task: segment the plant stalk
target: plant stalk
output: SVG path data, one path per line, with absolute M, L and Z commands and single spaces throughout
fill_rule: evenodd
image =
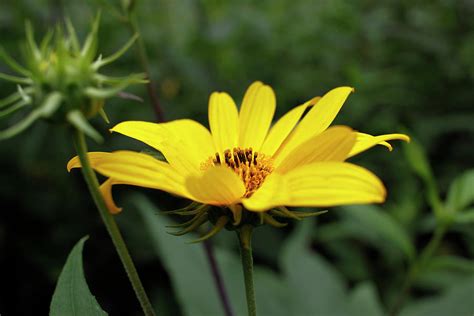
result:
M 126 12 L 126 23 L 133 34 L 138 34 L 139 36 L 137 40 L 137 52 L 139 61 L 148 81 L 147 86 L 147 91 L 152 105 L 155 112 L 156 116 L 158 122 L 164 122 L 164 113 L 161 106 L 157 93 L 155 83 L 151 76 L 148 54 L 147 53 L 145 44 L 141 34 L 139 26 L 135 16 L 136 3 L 130 11 Z
M 409 269 L 401 290 L 399 295 L 390 311 L 389 316 L 396 316 L 399 312 L 402 306 L 402 305 L 411 289 L 413 283 L 416 278 L 418 273 L 422 268 L 429 260 L 439 246 L 448 228 L 446 224 L 442 224 L 436 228 L 432 237 L 428 243 L 414 261 L 411 265 Z
M 247 301 L 248 313 L 249 316 L 256 316 L 256 303 L 254 286 L 253 275 L 253 262 L 251 242 L 251 238 L 253 227 L 250 225 L 244 225 L 238 232 L 238 234 L 242 264 L 243 271 L 245 283 L 246 297 Z
M 91 166 L 87 153 L 88 149 L 83 132 L 76 130 L 74 136 L 74 143 L 81 163 L 83 176 L 87 184 L 89 191 L 92 196 L 105 226 L 110 236 L 123 265 L 144 313 L 147 316 L 154 316 L 155 314 L 141 282 L 129 252 L 116 222 L 113 216 L 109 212 L 99 188 L 99 184 L 96 176 Z
M 203 241 L 203 245 L 208 260 L 216 287 L 217 288 L 220 300 L 226 316 L 234 316 L 231 306 L 229 298 L 225 288 L 224 282 L 221 274 L 219 270 L 218 264 L 214 254 L 213 247 L 212 243 L 210 239 Z

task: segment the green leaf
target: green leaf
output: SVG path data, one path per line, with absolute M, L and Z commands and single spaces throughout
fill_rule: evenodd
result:
M 133 200 L 144 220 L 145 227 L 149 231 L 153 244 L 170 276 L 175 291 L 183 311 L 184 315 L 223 315 L 224 313 L 219 301 L 217 292 L 214 286 L 212 276 L 201 244 L 191 245 L 185 243 L 196 238 L 188 235 L 177 237 L 172 236 L 166 232 L 166 226 L 172 222 L 165 216 L 159 216 L 157 208 L 144 197 L 140 195 L 135 195 Z M 246 309 L 241 309 L 237 314 L 244 314 Z M 236 275 L 241 276 L 241 271 L 233 271 Z M 226 284 L 226 289 L 231 290 L 229 284 Z M 243 303 L 243 297 L 239 299 L 239 303 Z M 243 283 L 240 288 L 243 295 Z
M 351 308 L 350 316 L 381 316 L 385 315 L 381 304 L 379 300 L 376 288 L 372 284 L 367 282 L 368 283 L 362 283 L 358 285 L 354 288 L 350 294 L 349 301 Z
M 474 202 L 474 168 L 466 171 L 456 178 L 451 185 L 448 192 L 446 202 L 446 207 L 450 210 L 456 212 L 461 211 L 470 205 Z
M 131 199 L 132 203 L 137 207 L 144 220 L 144 225 L 149 232 L 154 246 L 164 265 L 170 277 L 176 294 L 184 315 L 224 315 L 223 309 L 220 303 L 208 262 L 204 251 L 203 244 L 187 244 L 197 237 L 193 234 L 177 237 L 172 236 L 166 232 L 166 226 L 172 223 L 168 216 L 158 216 L 158 209 L 143 196 L 136 194 Z M 256 266 L 254 272 L 257 301 L 257 310 L 259 315 L 270 315 L 275 316 L 300 315 L 291 311 L 287 299 L 292 291 L 273 271 Z M 215 246 L 214 251 L 235 316 L 247 314 L 243 277 L 240 259 L 237 254 L 226 249 L 222 249 Z
M 400 312 L 400 316 L 444 316 L 448 315 L 465 316 L 472 316 L 474 311 L 474 302 L 473 298 L 474 288 L 474 277 L 470 277 L 462 282 L 458 283 L 447 290 L 443 294 L 427 299 L 423 300 L 408 306 Z
M 88 136 L 95 140 L 97 143 L 101 143 L 103 141 L 103 137 L 95 130 L 89 122 L 79 110 L 72 110 L 74 111 L 70 111 L 67 115 L 67 119 L 74 127 L 83 132 Z
M 112 55 L 102 59 L 97 60 L 93 65 L 94 68 L 97 69 L 109 64 L 112 63 L 118 59 L 129 50 L 129 49 L 135 42 L 139 36 L 138 34 L 135 34 L 123 47 L 113 54 Z
M 374 205 L 361 205 L 359 206 L 349 206 L 341 208 L 340 214 L 348 220 L 356 225 L 360 226 L 362 230 L 369 232 L 375 236 L 372 240 L 381 248 L 386 248 L 388 242 L 393 247 L 401 251 L 407 258 L 412 259 L 415 255 L 415 249 L 407 233 L 391 216 L 384 212 L 384 210 Z
M 8 54 L 6 52 L 2 46 L 0 46 L 0 60 L 3 60 L 10 68 L 18 73 L 28 77 L 30 76 L 30 72 L 26 69 L 20 65 Z
M 81 239 L 74 247 L 70 253 L 59 277 L 58 282 L 52 300 L 50 307 L 50 316 L 81 316 L 86 315 L 90 316 L 99 315 L 108 315 L 103 311 L 95 298 L 91 293 L 89 289 L 84 275 L 82 253 L 84 244 L 88 237 L 86 236 Z
M 457 213 L 455 217 L 455 222 L 459 224 L 467 224 L 474 223 L 474 208 L 472 208 L 459 213 Z
M 417 278 L 416 283 L 418 287 L 426 288 L 431 290 L 436 289 L 440 289 L 449 287 L 461 281 L 465 280 L 465 278 L 474 275 L 474 261 L 462 257 L 443 255 L 445 256 L 438 256 L 431 259 L 427 263 L 426 268 L 421 271 Z
M 426 154 L 421 144 L 416 141 L 412 139 L 411 144 L 404 144 L 403 148 L 408 161 L 410 165 L 413 170 L 423 181 L 425 185 L 426 189 L 427 199 L 436 215 L 439 216 L 442 211 L 442 207 L 436 182 L 429 162 Z
M 318 255 L 310 251 L 309 243 L 314 221 L 308 219 L 298 223 L 297 229 L 287 241 L 283 248 L 281 267 L 285 273 L 290 291 L 290 295 L 287 300 L 291 305 L 292 311 L 291 315 L 350 315 L 347 299 L 345 285 L 342 278 L 334 269 L 331 265 Z

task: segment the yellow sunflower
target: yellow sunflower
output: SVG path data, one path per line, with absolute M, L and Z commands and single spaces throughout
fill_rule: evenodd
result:
M 391 134 L 375 136 L 357 132 L 346 126 L 330 126 L 349 94 L 354 91 L 352 87 L 341 87 L 331 90 L 322 97 L 316 97 L 288 112 L 272 126 L 276 103 L 275 95 L 271 87 L 257 81 L 248 88 L 239 111 L 232 97 L 224 92 L 215 92 L 210 95 L 208 111 L 210 130 L 194 120 L 184 119 L 160 124 L 140 121 L 125 121 L 110 130 L 136 139 L 161 152 L 167 161 L 161 161 L 147 154 L 129 151 L 103 152 L 92 152 L 88 154 L 93 168 L 108 178 L 100 187 L 111 213 L 120 212 L 113 200 L 111 192 L 112 185 L 125 184 L 162 190 L 194 201 L 204 205 L 211 205 L 230 210 L 237 221 L 243 209 L 252 212 L 264 212 L 284 206 L 328 207 L 337 205 L 384 202 L 386 191 L 380 179 L 368 170 L 345 161 L 349 158 L 378 144 L 393 149 L 387 141 L 396 139 L 409 141 L 408 135 L 400 134 Z M 76 156 L 68 162 L 68 171 L 81 165 Z

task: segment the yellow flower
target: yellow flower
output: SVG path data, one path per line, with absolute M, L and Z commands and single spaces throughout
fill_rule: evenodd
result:
M 321 98 L 317 97 L 291 110 L 271 126 L 276 106 L 276 99 L 272 88 L 260 82 L 255 82 L 247 89 L 239 112 L 233 99 L 226 92 L 213 92 L 209 101 L 209 119 L 210 131 L 198 122 L 186 119 L 161 124 L 135 121 L 122 122 L 110 130 L 141 141 L 161 152 L 166 159 L 166 163 L 146 154 L 128 151 L 104 152 L 90 152 L 89 158 L 94 169 L 108 178 L 100 187 L 111 212 L 116 213 L 120 211 L 112 199 L 111 189 L 114 184 L 125 184 L 162 190 L 207 205 L 220 206 L 231 210 L 236 220 L 241 217 L 242 207 L 251 212 L 263 212 L 283 206 L 299 206 L 326 207 L 345 204 L 378 203 L 385 201 L 386 191 L 381 181 L 371 171 L 344 161 L 349 158 L 378 144 L 393 149 L 386 141 L 397 139 L 408 141 L 408 136 L 401 134 L 393 134 L 374 136 L 357 132 L 346 126 L 329 127 L 353 88 L 341 87 L 331 90 Z M 68 164 L 68 169 L 80 167 L 79 159 L 75 157 Z

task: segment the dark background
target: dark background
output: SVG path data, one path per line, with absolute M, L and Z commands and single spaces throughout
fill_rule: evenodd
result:
M 218 90 L 228 91 L 238 104 L 250 82 L 261 80 L 273 87 L 277 96 L 277 117 L 310 98 L 342 85 L 354 86 L 357 92 L 349 97 L 336 122 L 373 134 L 405 131 L 422 146 L 430 163 L 442 200 L 455 178 L 473 166 L 474 154 L 474 1 L 234 1 L 137 1 L 136 12 L 151 64 L 151 70 L 166 119 L 193 118 L 207 125 L 207 104 L 209 93 Z M 65 127 L 39 122 L 29 130 L 0 144 L 0 314 L 5 315 L 46 315 L 57 278 L 71 248 L 83 236 L 89 234 L 84 256 L 87 281 L 102 307 L 111 315 L 140 315 L 140 309 L 113 247 L 78 171 L 67 174 L 66 163 L 74 154 L 70 135 Z M 306 238 L 310 257 L 327 265 L 348 294 L 363 284 L 372 291 L 380 310 L 385 311 L 395 300 L 408 266 L 408 258 L 384 237 L 387 230 L 378 231 L 370 217 L 370 207 L 335 208 L 311 224 Z M 161 210 L 171 210 L 185 203 L 157 191 L 118 186 L 113 192 L 124 211 L 117 218 L 154 306 L 161 315 L 201 315 L 194 307 L 191 287 L 207 286 L 192 281 L 200 272 L 169 259 L 203 250 L 197 245 L 190 246 L 178 237 L 168 237 L 176 248 L 167 247 L 155 240 L 149 214 L 162 224 L 167 218 L 153 214 L 157 210 L 139 211 L 136 192 L 144 194 Z M 24 20 L 31 20 L 38 38 L 68 15 L 83 38 L 96 12 L 102 10 L 99 50 L 107 55 L 117 49 L 131 37 L 130 31 L 113 12 L 121 10 L 119 1 L 3 0 L 0 4 L 0 43 L 17 58 L 24 35 Z M 426 186 L 412 169 L 418 163 L 406 155 L 402 144 L 395 142 L 392 154 L 380 146 L 352 160 L 371 169 L 383 180 L 389 191 L 387 202 L 374 210 L 400 229 L 418 251 L 426 245 L 434 228 L 432 211 L 425 197 Z M 458 258 L 462 264 L 426 271 L 417 281 L 405 304 L 404 315 L 423 315 L 434 302 L 457 305 L 448 299 L 453 291 L 466 299 L 474 297 L 458 284 L 474 275 L 474 232 L 472 223 L 452 225 L 437 254 Z M 110 135 L 106 129 L 123 120 L 157 120 L 144 86 L 136 86 L 128 91 L 144 98 L 144 103 L 114 98 L 105 107 L 111 121 L 109 127 L 97 118 L 93 124 L 107 139 L 101 146 L 89 141 L 91 150 L 144 149 L 142 144 L 118 135 Z M 284 276 L 289 243 L 298 225 L 291 223 L 286 229 L 260 228 L 255 235 L 255 259 L 263 275 Z M 313 284 L 293 284 L 295 293 L 308 295 L 307 300 L 332 295 L 331 283 L 317 278 Z M 121 75 L 143 71 L 133 49 L 113 65 L 104 70 L 107 74 Z M 212 241 L 224 252 L 224 261 L 238 254 L 233 233 L 222 233 Z M 278 286 L 262 277 L 260 295 L 267 298 L 270 306 L 286 305 L 287 296 L 274 297 L 271 290 Z M 5 97 L 15 90 L 15 85 L 1 81 L 0 97 Z M 236 311 L 242 311 L 242 299 L 233 298 Z M 242 283 L 238 265 L 232 277 Z M 305 262 L 306 257 L 294 257 L 295 264 Z M 1 119 L 3 129 L 12 122 L 8 119 Z M 0 64 L 0 71 L 9 72 L 5 65 Z M 180 281 L 185 274 L 190 284 Z M 311 279 L 312 269 L 305 273 Z M 166 228 L 156 227 L 161 234 Z

